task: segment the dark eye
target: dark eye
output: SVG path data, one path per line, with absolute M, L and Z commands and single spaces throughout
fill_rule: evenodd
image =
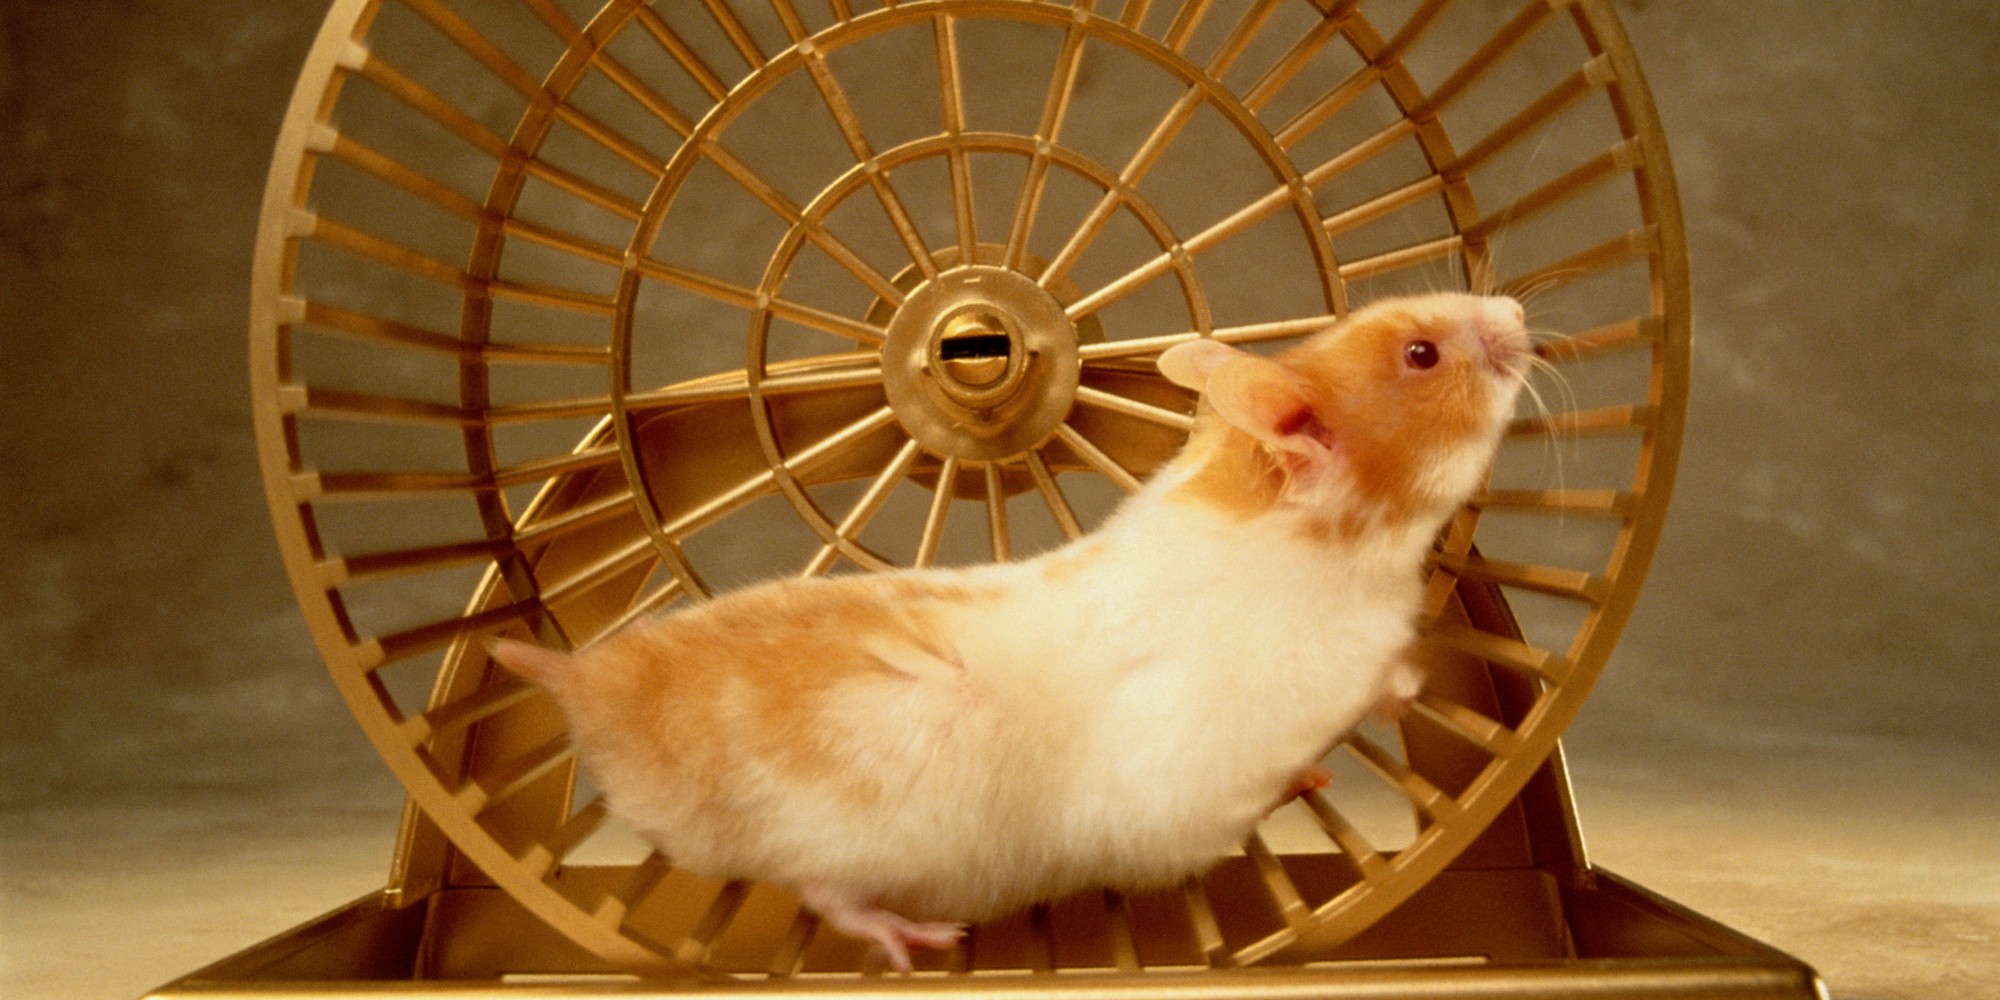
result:
M 1415 340 L 1406 345 L 1404 351 L 1406 363 L 1412 368 L 1421 370 L 1433 368 L 1440 361 L 1440 353 L 1435 343 L 1427 340 Z

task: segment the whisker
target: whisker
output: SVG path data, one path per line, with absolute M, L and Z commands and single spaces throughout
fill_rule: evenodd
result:
M 1530 353 L 1526 358 L 1528 370 L 1523 379 L 1523 390 L 1533 413 L 1544 429 L 1547 461 L 1551 464 L 1556 491 L 1566 490 L 1566 473 L 1562 443 L 1563 432 L 1557 431 L 1552 409 L 1540 381 L 1546 377 L 1548 390 L 1554 393 L 1565 411 L 1576 410 L 1576 396 L 1571 382 L 1561 367 L 1537 354 Z M 1535 337 L 1545 340 L 1567 335 L 1536 332 Z M 1577 433 L 1573 430 L 1567 434 L 1573 447 L 1576 443 Z

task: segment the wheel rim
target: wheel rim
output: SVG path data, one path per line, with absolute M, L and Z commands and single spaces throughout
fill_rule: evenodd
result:
M 294 588 L 331 672 L 364 729 L 427 818 L 496 885 L 580 945 L 624 967 L 787 972 L 824 963 L 809 920 L 774 938 L 736 929 L 790 903 L 764 886 L 703 884 L 652 855 L 585 864 L 615 825 L 578 779 L 547 700 L 490 670 L 476 639 L 502 630 L 572 643 L 736 580 L 731 544 L 767 524 L 792 525 L 775 564 L 804 575 L 1021 555 L 1083 531 L 1107 502 L 1078 503 L 1090 481 L 1129 491 L 1186 433 L 1192 401 L 1148 372 L 1149 355 L 1186 336 L 1258 343 L 1302 336 L 1372 295 L 1456 277 L 1584 316 L 1579 335 L 1538 349 L 1567 375 L 1571 400 L 1516 421 L 1493 482 L 1447 529 L 1433 567 L 1422 648 L 1435 682 L 1400 730 L 1363 730 L 1334 752 L 1356 774 L 1276 816 L 1235 862 L 1176 896 L 1197 960 L 1222 966 L 1327 948 L 1364 929 L 1451 863 L 1542 764 L 1612 652 L 1663 521 L 1685 406 L 1686 260 L 1664 142 L 1631 51 L 1604 3 L 1533 3 L 1490 21 L 1420 2 L 1385 39 L 1365 2 L 1059 6 L 999 0 L 931 0 L 863 10 L 776 5 L 759 17 L 719 2 L 667 10 L 615 0 L 581 23 L 551 3 L 523 2 L 520 23 L 430 0 L 337 3 L 301 77 L 267 189 L 252 302 L 253 382 L 267 491 Z M 917 53 L 937 127 L 887 139 L 867 68 L 885 52 Z M 989 127 L 973 91 L 997 44 L 1041 50 L 1024 129 Z M 802 93 L 820 108 L 830 161 L 797 171 L 760 144 Z M 488 78 L 519 107 L 492 109 L 410 68 L 441 50 Z M 465 610 L 410 624 L 387 612 L 410 587 L 461 587 Z M 455 221 L 463 242 L 435 241 L 380 209 L 375 187 Z M 1216 198 L 1162 198 L 1195 144 L 1215 166 Z M 697 246 L 733 201 L 772 249 Z M 1152 115 L 1110 143 L 1120 82 Z M 1532 688 L 1530 703 L 1505 710 L 1491 693 L 1495 676 Z M 461 163 L 406 135 L 419 125 L 456 143 Z M 1134 940 L 1106 954 L 1117 968 L 1151 965 Z M 1112 896 L 1099 915 L 1129 933 L 1132 902 Z M 1374 172 L 1398 156 L 1419 166 L 1384 189 Z M 522 68 L 533 29 L 544 32 L 545 72 Z M 676 90 L 649 76 L 643 52 L 682 74 Z M 357 359 L 392 362 L 379 389 Z M 451 457 L 419 469 L 394 463 L 428 451 Z M 1257 304 L 1257 285 L 1281 285 L 1279 304 Z M 464 192 L 487 169 L 484 199 Z

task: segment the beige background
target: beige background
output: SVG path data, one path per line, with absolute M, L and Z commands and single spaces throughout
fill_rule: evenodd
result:
M 1599 862 L 1816 963 L 1841 997 L 1978 997 L 2000 992 L 2000 722 L 1994 497 L 2000 494 L 2000 250 L 2000 9 L 1980 0 L 1861 4 L 1631 0 L 1618 4 L 1653 85 L 1680 173 L 1695 273 L 1695 393 L 1682 476 L 1654 575 L 1612 667 L 1567 742 L 1586 832 Z M 0 5 L 0 567 L 0 995 L 126 997 L 378 886 L 386 869 L 399 797 L 325 680 L 283 578 L 262 500 L 249 429 L 243 322 L 255 211 L 276 126 L 318 15 L 314 4 L 246 0 L 12 0 Z

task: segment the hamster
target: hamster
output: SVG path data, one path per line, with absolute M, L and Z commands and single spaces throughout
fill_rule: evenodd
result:
M 563 711 L 578 758 L 617 815 L 689 872 L 787 886 L 828 926 L 878 945 L 896 970 L 910 970 L 910 948 L 951 948 L 966 925 L 1088 888 L 1140 889 L 1181 883 L 1241 844 L 1276 802 L 1325 781 L 1316 758 L 1372 711 L 1407 705 L 1421 682 L 1403 654 L 1415 636 L 1423 562 L 1441 526 L 1483 481 L 1529 364 L 1522 307 L 1509 298 L 1440 294 L 1376 302 L 1270 359 L 1207 339 L 1178 344 L 1159 356 L 1162 375 L 1202 396 L 1185 448 L 1092 534 L 1025 562 L 766 583 L 633 624 L 572 655 L 504 639 L 490 645 L 495 661 L 548 690 Z

